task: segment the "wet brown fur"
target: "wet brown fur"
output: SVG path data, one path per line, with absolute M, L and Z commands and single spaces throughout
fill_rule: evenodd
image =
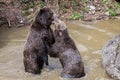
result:
M 62 23 L 63 24 L 59 23 L 61 24 L 56 26 L 55 24 L 56 28 L 54 33 L 55 41 L 55 42 L 49 52 L 49 55 L 52 57 L 58 57 L 62 65 L 63 69 L 61 73 L 61 77 L 70 78 L 79 78 L 85 76 L 84 68 L 84 64 L 83 63 L 79 52 L 73 40 L 69 35 L 68 30 L 67 32 L 67 28 L 61 29 L 59 28 L 63 27 L 62 28 L 66 26 Z
M 24 62 L 25 72 L 27 72 L 35 74 L 39 74 L 41 73 L 41 69 L 42 69 L 45 62 L 46 65 L 50 65 L 48 63 L 48 51 L 46 47 L 47 44 L 50 47 L 54 42 L 54 38 L 52 30 L 50 27 L 51 23 L 52 23 L 53 13 L 49 8 L 44 8 L 42 9 L 41 9 L 32 25 L 30 28 L 30 29 L 27 40 L 25 45 L 23 55 L 24 53 L 24 60 L 23 60 Z

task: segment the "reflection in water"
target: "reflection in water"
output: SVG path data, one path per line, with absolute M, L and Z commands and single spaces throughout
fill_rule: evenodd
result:
M 101 50 L 105 43 L 112 37 L 120 32 L 120 21 L 116 20 L 111 20 L 107 21 L 103 21 L 91 23 L 82 22 L 76 21 L 70 22 L 66 22 L 68 27 L 68 29 L 78 48 L 81 53 L 85 66 L 86 76 L 80 79 L 66 79 L 62 78 L 59 76 L 62 69 L 58 59 L 53 59 L 49 58 L 49 62 L 52 68 L 53 67 L 55 69 L 50 71 L 45 67 L 43 70 L 41 74 L 42 75 L 35 75 L 27 73 L 24 72 L 24 68 L 22 58 L 23 60 L 23 52 L 22 54 L 24 44 L 26 40 L 27 32 L 28 34 L 28 29 L 27 27 L 17 28 L 6 29 L 4 28 L 0 28 L 0 80 L 112 80 L 104 71 L 102 65 L 102 58 L 101 53 L 102 55 L 102 50 Z
M 84 24 L 80 24 L 81 27 L 85 27 L 90 29 L 94 29 L 101 32 L 107 32 L 105 30 L 97 28 L 97 27 Z

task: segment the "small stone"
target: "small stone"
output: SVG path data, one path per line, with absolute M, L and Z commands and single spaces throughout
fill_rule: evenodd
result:
M 115 63 L 113 62 L 115 61 L 111 61 L 111 64 Z
M 90 8 L 90 10 L 95 10 L 96 9 L 95 6 L 89 6 Z
M 30 7 L 29 12 L 33 12 L 34 11 L 32 7 L 31 9 Z
M 23 20 L 21 20 L 20 23 L 23 23 Z
M 108 13 L 110 12 L 108 12 L 103 13 L 107 16 L 111 15 Z

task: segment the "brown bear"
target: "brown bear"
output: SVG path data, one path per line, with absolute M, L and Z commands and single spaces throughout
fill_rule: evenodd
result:
M 41 73 L 41 69 L 42 69 L 45 62 L 46 65 L 50 65 L 48 63 L 48 51 L 45 45 L 47 44 L 49 47 L 55 42 L 54 39 L 53 32 L 51 28 L 50 27 L 51 23 L 52 25 L 53 17 L 53 13 L 51 9 L 47 8 L 42 8 L 44 9 L 41 9 L 35 19 L 35 20 L 30 28 L 30 29 L 26 43 L 24 47 L 24 53 L 23 51 L 24 57 L 24 63 L 25 71 L 31 73 L 35 74 L 39 74 Z
M 64 22 L 60 20 L 56 19 L 54 23 L 55 25 L 55 30 L 54 34 L 55 42 L 49 50 L 49 53 L 50 57 L 58 57 L 62 65 L 63 69 L 61 73 L 61 77 L 68 78 L 79 78 L 85 76 L 84 67 L 84 65 L 79 52 L 73 40 L 69 35 L 67 28 Z

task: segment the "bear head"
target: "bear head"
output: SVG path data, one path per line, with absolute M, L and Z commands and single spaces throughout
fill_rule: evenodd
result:
M 41 9 L 36 17 L 36 20 L 35 21 L 39 24 L 45 27 L 45 28 L 49 28 L 52 23 L 53 19 L 53 12 L 50 8 L 44 7 L 46 8 Z

